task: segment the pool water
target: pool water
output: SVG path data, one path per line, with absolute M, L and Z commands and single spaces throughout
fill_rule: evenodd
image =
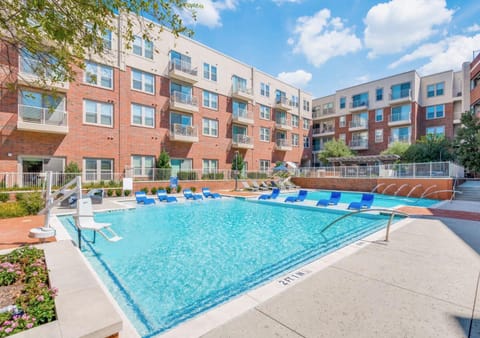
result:
M 438 200 L 422 198 L 410 198 L 399 196 L 395 196 L 379 194 L 374 194 L 375 196 L 372 208 L 378 207 L 383 208 L 391 208 L 396 207 L 401 205 L 410 206 L 428 207 L 433 205 L 439 202 Z M 317 201 L 321 199 L 329 199 L 331 191 L 323 190 L 319 190 L 317 191 L 308 191 L 306 199 L 311 200 Z M 360 201 L 363 193 L 349 192 L 342 192 L 342 196 L 339 203 L 345 203 L 347 204 L 356 201 Z M 279 198 L 283 199 L 287 196 L 296 196 L 298 192 L 292 192 L 287 194 L 282 194 Z
M 112 228 L 124 239 L 111 244 L 98 235 L 96 244 L 83 243 L 82 251 L 132 322 L 139 333 L 144 337 L 152 337 L 198 314 L 298 266 L 363 237 L 385 226 L 389 216 L 361 214 L 346 218 L 322 233 L 321 229 L 346 212 L 337 210 L 299 207 L 288 205 L 223 198 L 224 199 L 137 207 L 131 210 L 95 214 L 96 221 L 113 223 Z M 58 217 L 74 239 L 77 239 L 71 216 Z M 83 231 L 84 239 L 91 239 L 91 233 Z

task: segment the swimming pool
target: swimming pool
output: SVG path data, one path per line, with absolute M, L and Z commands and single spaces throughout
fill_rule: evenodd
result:
M 422 198 L 410 198 L 399 196 L 395 196 L 379 194 L 375 193 L 374 203 L 372 207 L 391 208 L 396 207 L 401 205 L 412 206 L 417 206 L 426 207 L 431 206 L 439 202 L 438 200 Z M 308 191 L 306 199 L 311 200 L 317 201 L 321 199 L 329 199 L 331 191 L 323 190 L 318 190 L 316 191 Z M 348 203 L 356 201 L 360 201 L 362 193 L 352 192 L 342 192 L 340 203 Z M 280 195 L 281 200 L 288 196 L 292 196 L 297 194 L 297 192 L 284 193 L 285 192 Z
M 83 245 L 82 251 L 132 322 L 139 333 L 144 337 L 152 337 L 190 318 L 296 267 L 363 237 L 385 226 L 388 216 L 362 214 L 349 217 L 322 233 L 321 229 L 346 212 L 337 210 L 305 208 L 288 205 L 239 200 L 225 198 L 215 200 L 146 206 L 131 210 L 100 213 L 95 215 L 96 221 L 113 223 L 113 229 L 124 239 L 113 244 L 97 237 L 97 243 Z M 70 215 L 59 219 L 74 239 L 76 234 Z M 85 232 L 84 237 L 91 240 L 91 233 Z

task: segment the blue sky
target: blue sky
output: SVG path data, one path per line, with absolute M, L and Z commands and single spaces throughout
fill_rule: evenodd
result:
M 194 39 L 221 52 L 310 92 L 314 98 L 332 94 L 339 89 L 391 75 L 415 69 L 422 75 L 453 69 L 459 70 L 463 61 L 471 61 L 473 50 L 480 50 L 480 0 L 463 1 L 427 0 L 392 0 L 383 2 L 363 0 L 190 0 L 203 5 L 197 14 L 197 21 L 188 25 L 195 30 Z

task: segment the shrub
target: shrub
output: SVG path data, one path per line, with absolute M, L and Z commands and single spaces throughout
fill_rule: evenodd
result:
M 9 199 L 9 194 L 7 193 L 0 193 L 0 202 L 7 202 Z
M 252 179 L 267 179 L 268 177 L 267 173 L 263 172 L 248 172 L 247 174 L 247 178 Z
M 197 173 L 194 171 L 180 171 L 176 173 L 179 180 L 197 180 Z
M 165 187 L 167 188 L 165 189 L 168 195 L 169 194 L 171 193 L 171 187 L 167 186 L 169 187 Z
M 196 191 L 196 187 L 190 187 L 190 189 L 194 194 Z
M 9 203 L 3 203 L 0 209 L 0 219 L 5 218 L 9 218 L 26 216 L 27 215 L 27 211 L 21 206 L 19 202 L 11 202 Z
M 21 194 L 21 196 L 19 200 L 17 195 L 17 201 L 18 199 L 20 205 L 24 208 L 28 215 L 33 215 L 38 213 L 45 206 L 44 201 L 41 195 L 41 193 L 23 193 L 25 194 Z
M 6 286 L 10 285 L 14 283 L 19 279 L 21 274 L 21 270 L 20 265 L 16 263 L 14 264 L 13 264 L 9 262 L 4 262 L 0 263 L 0 286 Z
M 117 197 L 121 197 L 122 195 L 122 189 L 115 189 L 115 194 Z
M 157 191 L 157 188 L 156 187 L 152 187 L 150 190 L 150 191 L 152 195 L 156 195 Z
M 106 190 L 106 193 L 108 197 L 112 197 L 113 196 L 113 192 L 115 192 L 111 189 L 107 189 L 109 190 Z
M 147 187 L 144 187 L 140 190 L 142 191 L 146 194 L 148 194 L 149 190 Z
M 128 196 L 132 193 L 131 192 L 130 190 L 124 190 L 124 196 Z
M 222 172 L 218 173 L 211 173 L 203 174 L 202 177 L 203 180 L 223 180 L 224 178 L 224 173 Z
M 176 188 L 177 193 L 180 193 L 182 190 L 182 188 L 180 184 L 178 184 Z

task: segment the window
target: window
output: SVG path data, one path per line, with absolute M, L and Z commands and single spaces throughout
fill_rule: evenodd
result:
M 153 171 L 155 167 L 155 157 L 153 156 L 137 156 L 135 155 L 131 157 L 131 159 L 132 167 L 134 172 L 134 176 L 140 176 L 151 177 L 153 173 Z
M 113 104 L 94 101 L 88 100 L 84 100 L 84 123 L 100 125 L 112 127 L 113 125 Z
M 104 49 L 111 50 L 112 48 L 112 33 L 108 28 L 102 36 L 103 43 Z
M 406 82 L 406 83 L 399 84 L 391 86 L 391 100 L 395 100 L 407 97 L 409 97 L 411 92 L 411 86 L 410 82 Z
M 299 134 L 292 133 L 292 146 L 294 147 L 298 147 L 299 145 Z
M 270 161 L 268 160 L 262 160 L 262 158 L 259 162 L 259 164 L 260 168 L 259 168 L 261 172 L 267 172 L 269 170 L 270 166 Z
M 338 139 L 344 142 L 345 144 L 346 142 L 346 134 L 344 133 L 341 134 L 340 133 Z
M 304 99 L 303 102 L 303 110 L 309 112 L 310 110 L 310 101 Z
M 376 91 L 376 101 L 382 101 L 383 99 L 383 88 L 377 88 Z
M 383 129 L 376 129 L 375 132 L 375 143 L 382 143 L 383 141 Z
M 270 130 L 269 128 L 261 127 L 260 130 L 260 140 L 262 141 L 269 142 L 270 140 Z
M 346 97 L 340 97 L 340 103 L 339 101 L 340 109 L 344 109 L 346 106 Z
M 180 102 L 185 104 L 192 105 L 196 106 L 197 104 L 196 97 L 195 99 L 192 95 L 193 90 L 191 86 L 187 86 L 179 84 L 174 82 L 170 82 L 170 93 L 173 98 L 174 98 L 175 102 Z
M 235 92 L 248 92 L 247 89 L 247 80 L 237 76 L 235 74 L 232 78 L 233 90 Z
M 409 104 L 405 104 L 407 105 L 397 106 L 392 108 L 391 113 L 391 122 L 405 121 L 409 121 L 410 120 L 411 110 L 411 105 Z
M 411 128 L 409 127 L 401 127 L 399 128 L 392 128 L 391 130 L 391 134 L 390 143 L 397 142 L 401 142 L 410 143 L 410 138 L 411 132 L 410 134 Z
M 84 75 L 84 82 L 90 84 L 110 89 L 113 87 L 113 71 L 112 67 L 107 66 L 98 64 L 87 60 Z
M 189 114 L 184 114 L 173 112 L 171 112 L 170 115 L 170 123 L 171 125 L 176 124 L 184 126 L 192 126 L 192 116 Z
M 299 105 L 299 100 L 298 96 L 292 95 L 291 97 L 290 106 L 294 107 L 298 107 Z
M 308 130 L 310 127 L 310 120 L 305 118 L 303 120 L 303 129 Z
M 136 55 L 142 56 L 146 58 L 153 59 L 153 42 L 143 39 L 142 38 L 138 36 L 134 36 L 133 47 L 133 53 Z
M 445 127 L 443 126 L 437 126 L 433 127 L 427 127 L 426 130 L 426 135 L 429 136 L 440 137 L 444 137 L 445 135 Z
M 360 107 L 364 106 L 368 106 L 368 92 L 364 93 L 363 93 L 355 95 L 352 96 L 352 108 Z
M 203 118 L 202 121 L 203 125 L 202 129 L 203 131 L 203 135 L 215 137 L 218 137 L 218 120 Z
M 24 118 L 34 119 L 38 116 L 39 120 L 41 120 L 41 116 L 43 111 L 48 110 L 49 115 L 53 114 L 56 112 L 61 112 L 62 116 L 65 111 L 65 97 L 61 95 L 57 94 L 56 96 L 46 94 L 41 92 L 26 90 L 20 90 L 20 103 L 22 107 L 24 115 Z
M 292 115 L 292 125 L 293 127 L 297 127 L 298 129 L 299 123 L 299 117 L 295 115 Z
M 208 63 L 204 63 L 203 68 L 203 75 L 205 79 L 217 82 L 217 67 L 209 64 Z
M 303 144 L 304 148 L 310 148 L 310 138 L 308 136 L 304 135 L 303 138 Z
M 197 71 L 196 69 L 192 70 L 191 61 L 191 57 L 188 56 L 180 53 L 173 50 L 171 50 L 170 53 L 170 69 L 175 69 L 180 71 L 183 72 L 189 73 L 196 76 L 197 75 Z
M 282 91 L 277 89 L 275 92 L 275 102 L 278 103 L 287 103 L 288 100 L 286 98 L 286 93 Z
M 443 118 L 444 116 L 444 106 L 443 104 L 441 105 L 427 106 L 426 111 L 426 118 L 429 119 Z
M 113 180 L 113 161 L 114 160 L 110 159 L 84 158 L 84 176 L 86 181 L 98 181 L 102 180 L 106 181 Z
M 431 97 L 443 95 L 444 93 L 444 82 L 439 83 L 433 84 L 427 86 L 427 97 Z
M 43 75 L 50 76 L 52 72 L 51 70 L 52 66 L 56 63 L 56 59 L 49 55 L 45 53 L 33 54 L 26 50 L 27 49 L 22 49 L 20 53 L 20 59 L 19 64 L 20 72 L 39 76 Z
M 339 127 L 345 127 L 346 125 L 346 116 L 340 116 L 339 119 Z
M 261 105 L 260 106 L 260 117 L 261 119 L 270 120 L 271 118 L 271 111 L 270 107 L 265 106 Z
M 154 84 L 155 77 L 153 74 L 147 73 L 139 70 L 133 69 L 132 70 L 132 89 L 133 89 L 153 94 L 155 90 L 155 82 Z
M 155 127 L 155 111 L 154 107 L 131 103 L 131 111 L 132 115 L 131 122 L 133 125 L 149 127 Z
M 214 93 L 207 91 L 204 90 L 203 93 L 203 106 L 209 108 L 217 110 L 218 108 L 218 95 Z
M 269 97 L 270 95 L 270 85 L 262 82 L 260 84 L 260 95 L 262 96 Z
M 202 169 L 204 174 L 212 173 L 216 173 L 218 169 L 218 160 L 208 159 L 203 159 L 202 161 L 202 165 L 203 169 Z
M 383 121 L 383 109 L 376 109 L 375 114 L 375 122 L 379 122 Z

